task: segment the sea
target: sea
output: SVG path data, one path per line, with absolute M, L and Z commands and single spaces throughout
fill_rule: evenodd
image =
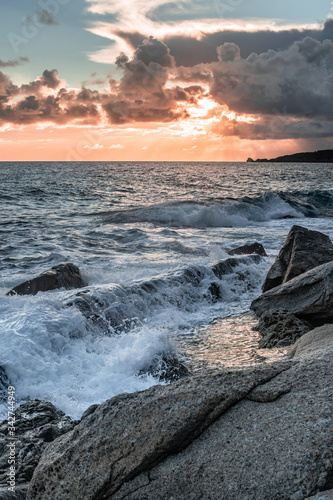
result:
M 237 368 L 271 362 L 286 355 L 287 349 L 258 349 L 259 334 L 255 329 L 256 321 L 250 310 L 251 301 L 260 294 L 263 281 L 291 227 L 295 224 L 325 233 L 333 239 L 333 164 L 162 162 L 1 162 L 0 167 L 0 363 L 16 393 L 16 405 L 33 398 L 51 401 L 55 406 L 77 420 L 91 404 L 100 403 L 120 393 L 143 390 L 156 384 L 165 384 L 166 359 L 176 360 L 194 374 L 217 368 Z M 6 296 L 11 288 L 58 264 L 71 262 L 78 266 L 87 285 L 84 289 L 41 292 L 34 296 Z M 253 242 L 260 242 L 268 255 L 259 261 L 241 257 L 234 267 L 218 278 L 211 267 L 229 257 L 228 250 Z M 90 320 L 79 305 L 82 296 L 99 312 Z M 7 417 L 7 407 L 4 399 L 0 404 L 0 420 Z M 209 291 L 213 281 L 219 297 L 214 299 Z

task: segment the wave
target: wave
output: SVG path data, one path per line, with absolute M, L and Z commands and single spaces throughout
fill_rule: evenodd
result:
M 257 197 L 244 197 L 240 199 L 227 198 L 215 199 L 204 201 L 187 201 L 187 200 L 167 202 L 144 207 L 132 208 L 128 210 L 116 210 L 100 214 L 103 218 L 104 223 L 113 224 L 142 223 L 149 223 L 158 226 L 203 228 L 210 227 L 243 227 L 272 220 L 288 218 L 319 217 L 333 217 L 333 191 L 320 191 L 300 192 L 269 192 Z
M 219 300 L 227 302 L 238 300 L 241 296 L 257 287 L 260 280 L 256 264 L 262 260 L 258 255 L 244 257 L 228 258 L 211 267 L 200 265 L 193 265 L 179 271 L 138 283 L 128 285 L 100 286 L 78 292 L 66 303 L 79 309 L 88 322 L 88 327 L 93 331 L 110 335 L 124 332 L 143 325 L 147 320 L 162 312 L 173 310 L 191 314 L 196 312 L 201 305 L 215 304 Z
M 0 297 L 0 339 L 1 365 L 16 390 L 18 403 L 33 398 L 50 400 L 67 414 L 77 419 L 90 404 L 98 403 L 119 393 L 137 391 L 165 381 L 167 372 L 171 370 L 179 374 L 182 369 L 182 355 L 178 351 L 175 339 L 179 332 L 187 332 L 201 324 L 208 324 L 212 319 L 220 316 L 242 312 L 248 308 L 250 300 L 259 292 L 263 274 L 259 256 L 227 259 L 213 266 L 195 265 L 145 281 L 121 285 L 96 286 L 76 292 L 55 291 L 34 296 Z M 6 416 L 6 406 L 0 402 L 0 418 Z

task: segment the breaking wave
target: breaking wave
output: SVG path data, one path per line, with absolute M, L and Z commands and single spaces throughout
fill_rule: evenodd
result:
M 327 191 L 303 192 L 280 193 L 269 192 L 259 197 L 245 197 L 241 199 L 215 199 L 202 202 L 190 201 L 169 202 L 124 210 L 105 212 L 102 216 L 105 223 L 117 224 L 134 223 L 149 223 L 159 226 L 204 228 L 209 227 L 243 227 L 272 220 L 287 218 L 320 217 L 333 217 L 333 192 Z

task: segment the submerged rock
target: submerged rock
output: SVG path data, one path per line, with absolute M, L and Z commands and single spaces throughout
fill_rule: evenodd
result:
M 290 230 L 284 244 L 279 253 L 273 265 L 269 271 L 263 286 L 263 293 L 290 280 L 315 267 L 333 260 L 333 245 L 328 236 L 316 231 L 312 231 L 302 227 L 294 225 Z
M 75 423 L 61 411 L 56 409 L 51 403 L 38 400 L 31 400 L 21 405 L 15 412 L 14 434 L 15 436 L 15 477 L 16 485 L 22 485 L 22 490 L 24 493 L 24 487 L 30 480 L 46 445 L 65 433 L 73 429 Z M 9 476 L 8 449 L 8 444 L 12 442 L 11 436 L 9 434 L 10 429 L 7 421 L 3 421 L 0 425 L 0 485 L 6 485 Z
M 298 318 L 284 309 L 285 310 L 269 310 L 263 313 L 259 320 L 258 330 L 263 338 L 259 342 L 259 347 L 262 348 L 281 347 L 290 345 L 295 343 L 297 339 L 312 329 L 311 325 L 309 323 Z
M 283 309 L 296 316 L 307 321 L 313 326 L 318 326 L 325 323 L 333 321 L 333 262 L 330 262 L 314 268 L 289 281 L 266 292 L 252 302 L 251 307 L 254 312 L 260 317 L 267 311 L 271 309 Z
M 82 278 L 78 267 L 71 263 L 66 263 L 55 266 L 44 272 L 42 274 L 15 287 L 6 294 L 9 295 L 34 295 L 41 291 L 47 291 L 61 288 L 72 289 L 85 287 L 87 285 Z
M 263 256 L 267 256 L 267 254 L 262 244 L 255 242 L 256 243 L 248 244 L 244 245 L 228 251 L 227 253 L 231 256 L 236 255 L 244 255 L 255 254 Z

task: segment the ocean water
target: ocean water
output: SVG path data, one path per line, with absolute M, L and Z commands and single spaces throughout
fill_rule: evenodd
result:
M 333 209 L 332 164 L 170 163 L 78 163 L 17 163 L 0 163 L 1 180 L 0 191 L 0 362 L 16 391 L 18 404 L 30 398 L 46 399 L 74 418 L 79 418 L 87 407 L 120 393 L 141 390 L 162 381 L 165 357 L 177 358 L 193 372 L 213 367 L 238 366 L 267 362 L 286 353 L 282 350 L 257 350 L 258 335 L 252 328 L 256 322 L 249 310 L 250 302 L 260 294 L 261 285 L 291 226 L 297 224 L 326 233 L 333 239 Z M 31 296 L 6 296 L 7 290 L 55 265 L 68 261 L 77 265 L 89 285 L 79 291 L 56 290 Z M 214 275 L 212 266 L 228 257 L 227 250 L 254 241 L 262 242 L 269 256 L 258 262 L 244 258 L 231 270 L 219 278 Z M 95 321 L 91 321 L 80 305 L 82 297 L 89 301 Z M 213 302 L 208 289 L 213 281 L 219 289 L 221 298 Z M 5 402 L 0 403 L 0 419 L 6 416 Z

